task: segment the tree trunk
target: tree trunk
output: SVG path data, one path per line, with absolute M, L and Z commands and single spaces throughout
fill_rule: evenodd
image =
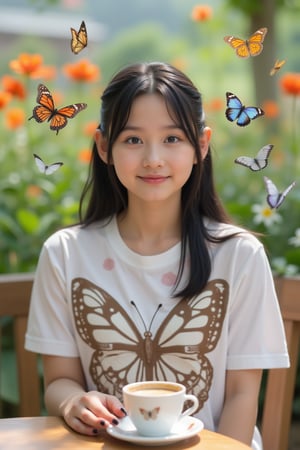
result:
M 276 58 L 276 42 L 275 21 L 276 5 L 274 0 L 261 0 L 261 9 L 250 17 L 251 29 L 250 33 L 254 32 L 260 28 L 264 27 L 268 27 L 268 32 L 265 38 L 263 52 L 258 56 L 252 58 L 253 71 L 254 77 L 256 102 L 257 106 L 262 106 L 264 101 L 269 100 L 277 101 L 277 93 L 275 77 L 271 77 L 269 73 L 275 62 Z

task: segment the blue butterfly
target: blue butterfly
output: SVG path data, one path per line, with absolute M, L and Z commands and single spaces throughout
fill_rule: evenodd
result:
M 260 116 L 264 115 L 264 111 L 260 108 L 251 106 L 245 107 L 237 96 L 232 93 L 228 92 L 226 93 L 227 103 L 227 108 L 225 114 L 228 120 L 232 122 L 237 120 L 236 124 L 239 126 L 244 126 L 249 125 L 251 121 Z

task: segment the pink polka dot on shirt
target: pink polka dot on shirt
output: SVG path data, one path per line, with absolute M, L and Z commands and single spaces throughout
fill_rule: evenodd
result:
M 104 269 L 110 271 L 114 269 L 115 265 L 115 264 L 114 260 L 110 258 L 106 258 L 103 263 L 103 265 Z
M 175 274 L 171 272 L 166 272 L 168 273 L 163 274 L 161 279 L 162 283 L 163 284 L 167 286 L 171 286 L 175 285 L 176 280 L 176 276 Z

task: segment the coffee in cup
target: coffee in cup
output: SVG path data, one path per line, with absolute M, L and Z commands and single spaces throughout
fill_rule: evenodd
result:
M 123 395 L 124 405 L 128 415 L 136 428 L 139 434 L 143 436 L 155 437 L 168 435 L 178 420 L 185 416 L 193 414 L 198 408 L 198 400 L 196 396 L 186 394 L 186 389 L 184 385 L 175 382 L 159 381 L 143 381 L 129 384 L 123 387 Z M 191 407 L 182 412 L 184 404 L 188 400 L 193 403 Z

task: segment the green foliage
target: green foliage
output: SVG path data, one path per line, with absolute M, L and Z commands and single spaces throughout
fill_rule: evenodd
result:
M 254 15 L 258 13 L 261 9 L 265 7 L 265 1 L 263 0 L 227 0 L 227 2 L 228 6 L 234 8 L 243 12 L 244 14 L 249 15 Z M 285 0 L 274 0 L 276 6 L 283 6 L 285 2 Z

